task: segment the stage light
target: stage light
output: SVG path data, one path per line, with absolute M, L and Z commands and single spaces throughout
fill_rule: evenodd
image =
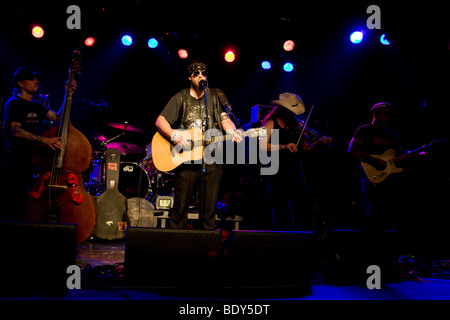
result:
M 284 42 L 283 49 L 286 51 L 291 51 L 293 50 L 295 45 L 294 41 L 290 40 L 288 40 Z
M 390 42 L 386 39 L 386 35 L 384 34 L 382 34 L 380 38 L 380 42 L 384 45 L 390 45 Z
M 42 27 L 38 26 L 34 26 L 32 29 L 32 35 L 36 38 L 42 38 L 44 34 L 44 31 Z
M 148 41 L 148 47 L 152 49 L 156 48 L 157 47 L 159 43 L 158 42 L 155 38 L 150 38 Z
M 85 46 L 93 46 L 95 42 L 95 38 L 93 37 L 90 37 L 86 38 L 84 42 Z
M 289 72 L 293 71 L 294 67 L 293 64 L 288 62 L 289 63 L 285 63 L 283 67 L 284 71 Z
M 124 35 L 122 38 L 122 44 L 126 46 L 130 46 L 132 43 L 133 42 L 132 37 L 128 35 Z
M 226 52 L 225 56 L 225 60 L 230 63 L 234 61 L 235 60 L 235 56 L 234 52 L 230 50 L 231 51 Z
M 182 59 L 186 59 L 188 57 L 188 53 L 187 50 L 183 49 L 179 49 L 181 50 L 178 50 L 178 56 Z
M 360 31 L 355 31 L 350 35 L 350 39 L 352 43 L 357 44 L 361 43 L 363 39 L 364 33 Z
M 271 68 L 271 64 L 270 62 L 266 60 L 267 61 L 263 61 L 261 64 L 262 68 L 265 70 L 269 70 Z

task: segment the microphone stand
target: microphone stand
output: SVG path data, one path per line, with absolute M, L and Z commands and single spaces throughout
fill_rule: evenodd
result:
M 207 81 L 203 81 L 202 83 L 201 81 L 201 85 L 204 89 L 205 105 L 205 115 L 206 119 L 205 128 L 205 133 L 209 133 L 210 126 L 209 121 L 208 103 L 207 90 Z M 206 170 L 206 166 L 203 155 L 202 158 L 202 173 L 204 174 Z M 205 138 L 205 137 L 206 136 L 202 137 Z
M 200 225 L 203 221 L 200 219 L 204 219 L 205 212 L 205 208 L 206 186 L 205 179 L 206 169 L 206 165 L 204 157 L 204 155 L 202 155 L 202 167 L 201 171 L 202 171 L 200 179 L 200 194 L 199 211 L 199 215 Z M 203 136 L 204 141 L 205 139 L 205 134 L 210 132 L 208 131 L 210 127 L 209 120 L 208 106 L 207 87 L 207 81 L 204 81 L 200 84 L 202 85 L 204 90 L 205 104 L 205 115 L 206 119 L 205 126 L 205 132 Z
M 227 111 L 229 115 L 233 117 L 234 121 L 240 128 L 240 129 L 244 130 L 239 120 L 232 111 L 231 105 L 229 105 L 225 108 L 227 108 Z

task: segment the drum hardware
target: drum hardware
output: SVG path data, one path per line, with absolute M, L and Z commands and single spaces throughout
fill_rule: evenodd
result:
M 119 191 L 128 199 L 136 197 L 142 198 L 146 198 L 149 192 L 150 184 L 150 179 L 148 176 L 146 171 L 140 166 L 137 163 L 124 161 L 120 163 L 119 180 L 120 182 L 119 187 Z
M 123 123 L 108 123 L 108 126 L 126 131 L 137 132 L 142 132 L 145 130 L 142 128 L 137 126 L 131 125 L 126 121 Z
M 143 150 L 142 148 L 136 145 L 130 143 L 122 142 L 115 142 L 107 144 L 107 148 L 114 148 L 120 150 L 121 153 L 124 154 L 138 154 L 142 152 Z

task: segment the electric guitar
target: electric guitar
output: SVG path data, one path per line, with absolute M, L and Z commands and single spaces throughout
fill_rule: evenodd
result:
M 193 162 L 201 160 L 204 154 L 204 148 L 211 143 L 231 140 L 234 136 L 231 134 L 211 137 L 211 139 L 204 139 L 202 130 L 198 128 L 194 128 L 189 130 L 179 130 L 177 133 L 183 136 L 190 145 L 183 147 L 179 144 L 175 146 L 173 143 L 158 132 L 154 136 L 152 140 L 152 152 L 153 162 L 155 166 L 159 171 L 166 172 L 171 171 L 180 165 L 186 162 Z M 242 137 L 254 138 L 267 136 L 267 129 L 263 128 L 254 128 L 244 132 L 240 130 L 234 131 Z
M 370 181 L 375 184 L 383 182 L 390 174 L 395 173 L 399 173 L 403 171 L 403 168 L 395 166 L 396 164 L 412 157 L 418 155 L 433 144 L 439 142 L 443 142 L 443 140 L 434 140 L 429 144 L 414 150 L 406 153 L 399 156 L 396 156 L 394 149 L 389 149 L 382 154 L 378 155 L 371 155 L 372 157 L 386 161 L 386 168 L 382 170 L 378 170 L 373 166 L 365 162 L 361 162 L 363 170 Z

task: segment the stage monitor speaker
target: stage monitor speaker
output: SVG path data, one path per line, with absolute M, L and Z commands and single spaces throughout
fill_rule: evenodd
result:
M 313 272 L 313 254 L 316 241 L 315 233 L 307 231 L 240 231 L 234 230 L 231 235 L 228 253 L 230 257 L 233 271 L 231 277 L 235 288 L 247 290 L 253 294 L 260 294 L 268 298 L 267 294 L 278 296 L 304 296 L 312 294 L 311 284 Z
M 223 257 L 222 236 L 220 230 L 200 230 L 166 229 L 135 227 L 128 227 L 126 238 L 124 269 L 125 280 L 131 285 L 142 286 L 150 288 L 179 288 L 191 290 L 218 287 L 217 282 L 220 278 L 221 261 Z
M 63 294 L 67 291 L 66 281 L 70 275 L 66 273 L 69 266 L 75 264 L 76 252 L 77 224 L 43 224 L 12 222 L 0 222 L 0 250 L 2 258 L 0 265 L 1 282 L 0 291 L 2 296 L 16 296 L 52 294 L 59 293 Z

